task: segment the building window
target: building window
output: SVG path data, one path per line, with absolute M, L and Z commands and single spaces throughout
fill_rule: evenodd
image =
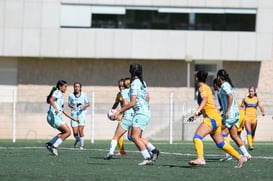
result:
M 61 28 L 101 28 L 124 29 L 144 29 L 167 30 L 188 30 L 221 31 L 256 31 L 256 9 L 228 9 L 206 8 L 173 8 L 151 7 L 134 7 L 100 6 L 84 5 L 66 4 L 62 4 L 61 21 Z

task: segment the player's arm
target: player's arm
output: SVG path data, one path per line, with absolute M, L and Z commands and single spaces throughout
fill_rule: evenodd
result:
M 196 119 L 200 114 L 201 116 L 201 112 L 204 108 L 208 101 L 208 97 L 207 96 L 203 96 L 202 99 L 201 104 L 200 102 L 199 106 L 194 114 L 194 118 Z
M 119 92 L 116 96 L 115 102 L 114 103 L 112 107 L 112 109 L 116 109 L 118 107 L 119 103 Z
M 81 106 L 81 107 L 79 108 L 84 109 L 90 106 L 90 103 L 88 102 L 82 105 Z
M 245 107 L 245 100 L 243 99 L 240 105 L 240 108 L 244 109 Z
M 126 104 L 120 109 L 115 113 L 115 116 L 119 116 L 117 115 L 121 114 L 127 110 L 133 107 L 136 103 L 136 95 L 131 95 L 130 98 L 130 102 L 127 104 Z
M 229 113 L 232 105 L 233 97 L 231 93 L 228 93 L 227 95 L 228 101 L 226 113 L 225 112 L 225 117 L 228 118 L 229 117 Z
M 70 119 L 74 121 L 79 122 L 79 120 L 73 117 L 65 110 L 63 110 L 64 115 Z
M 72 103 L 71 98 L 69 96 L 68 103 L 68 107 L 72 109 L 76 110 L 76 106 L 73 104 Z
M 261 102 L 258 100 L 258 106 L 262 114 L 262 116 L 265 116 L 264 108 Z
M 147 93 L 146 99 L 149 104 L 151 98 L 149 93 Z
M 54 101 L 56 99 L 54 98 L 56 97 L 52 96 L 49 98 L 49 102 L 53 107 L 55 111 L 55 114 L 58 114 L 59 112 L 59 111 Z

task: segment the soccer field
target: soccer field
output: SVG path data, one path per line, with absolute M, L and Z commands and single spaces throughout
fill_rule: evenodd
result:
M 272 151 L 273 143 L 269 142 L 257 142 L 254 149 L 251 153 L 253 157 L 242 169 L 235 169 L 235 161 L 220 162 L 219 159 L 223 157 L 224 153 L 220 150 L 210 141 L 204 142 L 207 164 L 203 166 L 192 167 L 187 164 L 188 161 L 195 158 L 195 153 L 192 142 L 177 142 L 171 145 L 166 142 L 153 142 L 161 151 L 160 156 L 154 166 L 137 166 L 142 159 L 135 146 L 132 142 L 125 141 L 125 148 L 128 154 L 124 156 L 114 156 L 112 160 L 104 160 L 103 157 L 108 151 L 110 141 L 97 141 L 93 144 L 86 142 L 86 146 L 84 150 L 74 149 L 72 141 L 66 141 L 59 147 L 59 156 L 52 156 L 44 146 L 45 140 L 20 140 L 13 144 L 10 140 L 0 140 L 0 157 L 1 161 L 0 172 L 0 180 L 6 181 L 25 180 L 56 180 L 60 181 L 65 180 L 105 180 L 164 180 L 221 180 L 273 180 L 273 174 L 272 170 L 273 162 L 273 155 Z

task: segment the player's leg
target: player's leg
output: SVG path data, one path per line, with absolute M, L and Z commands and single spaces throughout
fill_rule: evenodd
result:
M 151 156 L 149 152 L 146 147 L 145 143 L 142 140 L 142 129 L 139 127 L 134 125 L 132 128 L 132 138 L 139 151 L 143 158 L 144 159 L 143 162 L 139 163 L 139 165 L 152 165 L 153 163 L 152 158 L 151 160 Z
M 253 132 L 252 134 L 251 121 L 250 120 L 246 120 L 245 123 L 246 132 L 247 136 L 248 148 L 250 150 L 252 150 L 253 146 L 253 145 L 252 142 L 253 144 L 252 136 Z
M 247 162 L 247 158 L 246 157 L 241 155 L 229 144 L 225 142 L 223 137 L 222 136 L 220 132 L 216 132 L 213 134 L 211 134 L 211 136 L 216 144 L 218 148 L 222 149 L 224 151 L 230 155 L 234 157 L 233 158 L 237 159 L 238 161 L 237 165 L 234 167 L 239 168 L 243 167 L 243 165 Z
M 204 158 L 203 141 L 201 140 L 213 130 L 206 124 L 207 123 L 202 122 L 197 129 L 193 137 L 193 141 L 196 152 L 197 158 L 196 160 L 192 160 L 187 163 L 190 165 L 205 165 L 206 163 L 205 159 Z
M 230 144 L 230 140 L 228 136 L 229 136 L 229 132 L 228 128 L 227 128 L 224 126 L 222 126 L 222 135 L 225 142 L 225 143 Z M 219 160 L 221 161 L 232 160 L 232 156 L 230 155 L 226 152 L 224 157 Z
M 109 153 L 104 157 L 105 160 L 109 160 L 113 157 L 115 149 L 118 143 L 118 141 L 117 140 L 125 134 L 126 130 L 122 128 L 120 124 L 118 124 L 116 129 L 115 132 L 115 133 L 110 143 Z
M 78 146 L 79 140 L 80 142 L 79 130 L 79 126 L 77 125 L 73 125 L 72 123 L 72 128 L 74 139 L 75 137 L 74 148 L 77 148 Z M 76 124 L 75 122 L 74 124 Z
M 80 149 L 83 149 L 84 147 L 84 140 L 85 142 L 84 138 L 85 134 L 84 136 L 84 125 L 79 125 L 78 130 L 79 128 L 79 134 L 80 140 L 79 138 L 80 144 Z
M 65 123 L 61 124 L 58 128 L 58 129 L 61 133 L 58 134 L 58 137 L 54 144 L 52 146 L 52 153 L 57 156 L 58 155 L 58 151 L 57 149 L 59 146 L 60 145 L 64 142 L 63 141 L 71 135 L 71 132 L 69 126 Z
M 157 148 L 150 142 L 145 138 L 141 137 L 142 142 L 146 145 L 146 147 L 151 155 L 152 161 L 154 161 L 154 162 L 158 159 L 160 152 L 158 148 Z
M 252 136 L 252 147 L 249 149 L 253 150 L 254 148 L 255 132 L 256 132 L 257 125 L 257 121 L 256 121 L 251 124 Z
M 124 150 L 124 141 L 122 135 L 120 138 L 119 136 L 118 142 L 118 146 L 119 150 L 118 151 L 118 155 L 122 155 L 126 154 Z M 121 121 L 118 121 L 118 125 L 122 124 L 121 123 Z
M 238 131 L 236 126 L 234 125 L 232 125 L 229 129 L 230 135 L 231 137 L 235 142 L 244 156 L 246 156 L 249 160 L 251 157 L 251 155 L 250 155 L 245 147 L 245 146 L 242 140 L 238 135 Z

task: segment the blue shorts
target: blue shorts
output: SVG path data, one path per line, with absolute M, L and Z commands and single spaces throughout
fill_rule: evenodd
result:
M 79 121 L 79 123 L 75 121 L 71 120 L 71 121 L 70 124 L 71 122 L 71 127 L 84 126 L 86 125 L 86 114 L 81 114 L 76 116 L 72 114 L 71 116 L 77 118 Z
M 47 122 L 54 128 L 58 129 L 61 125 L 65 123 L 62 118 L 62 112 L 59 112 L 56 116 L 56 114 L 52 112 L 48 112 L 47 117 Z
M 225 116 L 223 116 L 223 121 L 224 125 L 228 128 L 231 128 L 234 124 L 238 129 L 239 125 L 239 111 L 238 113 L 236 112 L 234 113 L 230 113 L 228 118 L 225 118 Z
M 133 118 L 133 125 L 134 127 L 138 127 L 143 131 L 145 130 L 150 120 L 151 114 L 149 113 L 144 113 L 146 114 L 140 113 L 136 113 Z

